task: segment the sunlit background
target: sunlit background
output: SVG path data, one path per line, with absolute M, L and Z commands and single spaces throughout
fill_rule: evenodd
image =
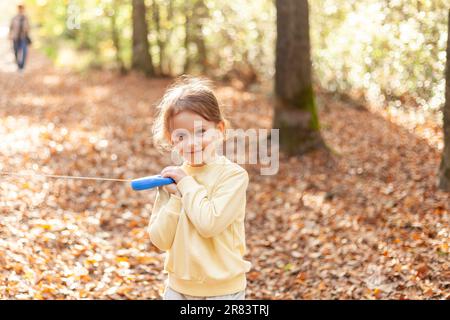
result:
M 445 53 L 447 30 L 446 21 L 448 5 L 446 0 L 411 1 L 405 0 L 386 1 L 378 0 L 319 0 L 310 2 L 311 31 L 314 69 L 317 81 L 325 88 L 368 98 L 372 103 L 387 104 L 391 107 L 413 109 L 435 112 L 443 105 Z M 148 19 L 152 57 L 161 73 L 175 75 L 183 72 L 186 55 L 184 40 L 185 32 L 185 13 L 188 8 L 200 27 L 195 31 L 206 47 L 207 68 L 199 62 L 195 61 L 198 47 L 191 45 L 190 52 L 193 61 L 191 71 L 204 72 L 218 77 L 237 76 L 249 81 L 255 77 L 262 81 L 271 79 L 274 73 L 275 9 L 273 1 L 265 0 L 243 1 L 221 1 L 211 0 L 186 2 L 178 0 L 153 0 L 146 3 L 153 10 L 156 6 L 158 14 L 150 13 Z M 78 68 L 93 66 L 108 68 L 114 66 L 117 53 L 126 65 L 130 65 L 131 9 L 127 1 L 99 0 L 90 1 L 78 0 L 65 1 L 27 0 L 38 40 L 38 45 L 59 63 L 73 65 Z M 111 16 L 114 16 L 120 44 L 120 52 L 116 52 L 112 37 Z M 207 6 L 207 14 L 200 10 L 202 5 Z M 81 26 L 71 31 L 68 26 Z

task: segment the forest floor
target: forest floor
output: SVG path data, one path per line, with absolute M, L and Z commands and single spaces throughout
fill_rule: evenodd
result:
M 442 145 L 442 135 L 438 125 L 430 122 L 420 123 L 368 107 L 358 108 L 319 91 L 318 100 L 323 138 L 335 152 L 316 151 L 299 158 L 281 155 L 279 173 L 275 176 L 262 176 L 257 166 L 245 165 L 250 174 L 246 223 L 247 259 L 254 265 L 248 275 L 247 299 L 450 299 L 449 238 L 449 194 L 436 190 L 436 179 Z M 161 299 L 166 274 L 162 273 L 164 254 L 151 245 L 146 231 L 155 191 L 134 192 L 126 184 L 116 183 L 2 176 L 0 182 L 0 298 L 75 299 L 83 298 L 140 299 Z M 9 49 L 4 46 L 0 50 L 0 171 L 26 172 L 31 171 L 58 174 L 133 178 L 157 173 L 169 163 L 169 157 L 156 151 L 150 139 L 153 106 L 171 80 L 167 79 L 148 79 L 136 74 L 122 76 L 106 71 L 92 71 L 82 74 L 54 67 L 46 57 L 32 50 L 30 64 L 24 74 L 18 74 L 13 67 Z M 270 128 L 272 112 L 271 98 L 260 93 L 248 92 L 221 83 L 217 89 L 218 97 L 227 108 L 233 125 L 243 128 Z

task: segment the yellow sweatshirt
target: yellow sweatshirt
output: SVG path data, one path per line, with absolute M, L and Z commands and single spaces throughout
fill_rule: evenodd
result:
M 252 266 L 251 262 L 244 260 L 243 257 L 246 253 L 245 232 L 244 224 L 246 201 L 246 191 L 249 180 L 247 171 L 237 164 L 232 162 L 224 156 L 219 156 L 200 167 L 194 167 L 184 162 L 180 168 L 188 174 L 178 182 L 177 186 L 183 196 L 179 197 L 168 193 L 163 188 L 159 188 L 153 208 L 148 229 L 151 242 L 161 250 L 167 251 L 164 267 L 165 272 L 168 273 L 168 283 L 171 288 L 181 293 L 196 296 L 212 296 L 236 293 L 246 288 L 246 274 Z

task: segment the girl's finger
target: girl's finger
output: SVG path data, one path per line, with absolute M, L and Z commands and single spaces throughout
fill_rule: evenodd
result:
M 173 177 L 173 173 L 172 171 L 166 170 L 165 172 L 161 174 L 161 176 L 166 177 L 174 178 Z
M 166 173 L 169 169 L 169 167 L 167 167 L 163 169 L 160 174 L 162 175 Z
M 173 170 L 174 166 L 168 166 L 164 168 L 161 172 L 161 174 L 165 172 Z

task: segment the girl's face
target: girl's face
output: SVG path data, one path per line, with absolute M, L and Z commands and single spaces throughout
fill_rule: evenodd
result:
M 209 121 L 197 114 L 190 111 L 182 111 L 171 118 L 171 143 L 178 152 L 190 165 L 199 166 L 203 165 L 207 160 L 215 155 L 215 146 L 214 142 L 219 138 L 224 131 L 224 126 L 223 122 L 216 124 L 215 122 Z

